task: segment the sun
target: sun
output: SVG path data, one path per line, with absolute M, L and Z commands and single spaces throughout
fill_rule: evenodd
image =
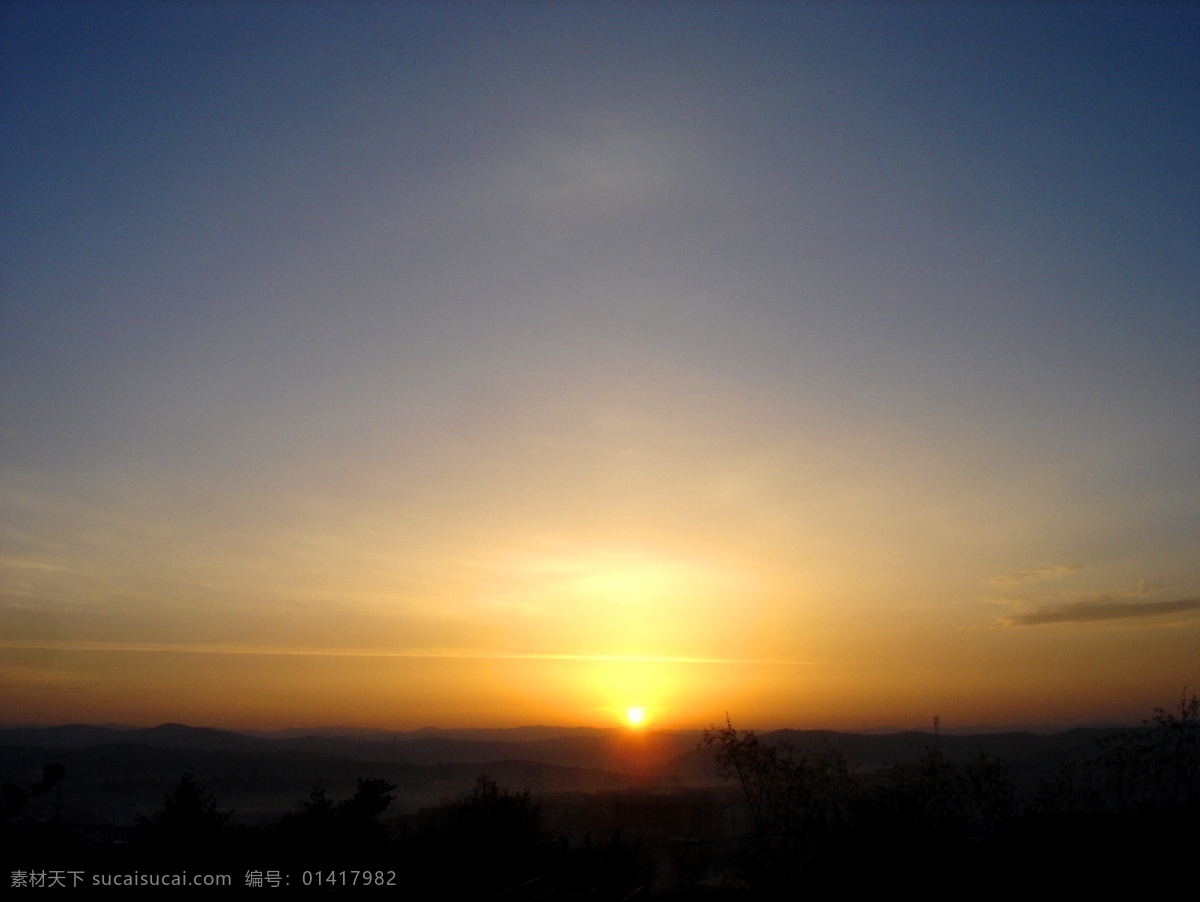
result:
M 645 721 L 645 710 L 639 706 L 627 708 L 626 715 L 626 720 L 630 727 L 637 728 L 643 725 Z

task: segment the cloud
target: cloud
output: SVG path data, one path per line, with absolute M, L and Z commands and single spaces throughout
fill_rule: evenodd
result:
M 217 655 L 358 658 L 581 661 L 636 663 L 811 666 L 813 661 L 773 658 L 747 658 L 674 655 L 638 655 L 587 653 L 544 653 L 504 652 L 475 649 L 439 648 L 412 650 L 255 646 L 241 646 L 226 644 L 206 644 L 18 639 L 0 639 L 0 650 L 25 650 L 67 652 L 90 652 Z
M 1006 618 L 1002 622 L 1008 626 L 1035 626 L 1060 623 L 1079 623 L 1138 618 L 1148 618 L 1200 610 L 1200 597 L 1151 602 L 1115 600 L 1111 595 L 1070 603 L 1057 608 L 1021 614 Z
M 1005 575 L 994 577 L 988 581 L 991 586 L 1006 586 L 1063 579 L 1083 569 L 1078 565 L 1056 565 L 1051 566 L 1019 570 Z

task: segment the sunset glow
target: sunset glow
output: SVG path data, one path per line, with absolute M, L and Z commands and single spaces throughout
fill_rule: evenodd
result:
M 185 723 L 234 727 L 608 726 L 635 745 L 661 730 L 723 724 L 861 729 L 949 724 L 1025 725 L 1136 721 L 1200 681 L 1200 302 L 1200 82 L 1196 69 L 1197 4 L 479 3 L 177 4 L 12 3 L 2 11 L 0 99 L 0 706 L 11 723 Z

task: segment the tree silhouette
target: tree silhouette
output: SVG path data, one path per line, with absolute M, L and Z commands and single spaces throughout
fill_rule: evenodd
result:
M 529 788 L 519 793 L 501 787 L 484 773 L 477 778 L 474 787 L 449 805 L 449 821 L 451 829 L 464 843 L 507 851 L 532 844 L 539 837 L 541 821 L 540 806 L 533 801 Z
M 1123 814 L 1154 809 L 1174 808 L 1187 809 L 1200 805 L 1200 698 L 1194 694 L 1189 698 L 1184 689 L 1174 709 L 1155 708 L 1153 716 L 1143 721 L 1143 728 L 1122 732 L 1096 740 L 1100 753 L 1088 768 L 1092 773 L 1092 790 L 1086 810 Z
M 541 834 L 541 813 L 529 790 L 515 792 L 501 787 L 487 775 L 480 775 L 471 790 L 439 806 L 424 824 L 414 846 L 432 873 L 441 873 L 474 887 L 498 880 L 502 883 L 527 877 L 539 869 L 534 863 Z
M 31 785 L 28 792 L 15 784 L 3 783 L 0 805 L 0 817 L 8 818 L 20 816 L 28 799 L 47 794 L 61 782 L 65 775 L 65 767 L 60 764 L 48 764 L 43 766 L 42 778 Z
M 302 855 L 344 856 L 379 849 L 386 843 L 386 831 L 379 819 L 394 800 L 395 785 L 381 778 L 358 778 L 356 793 L 336 804 L 327 798 L 323 789 L 314 787 L 307 802 L 302 803 L 298 812 L 286 816 L 281 823 L 282 832 L 290 841 L 295 851 Z
M 989 836 L 1002 832 L 1010 826 L 1015 818 L 1017 807 L 1017 794 L 1009 769 L 1005 763 L 980 751 L 967 764 L 965 770 L 972 806 L 982 833 Z
M 232 815 L 231 811 L 219 811 L 215 797 L 190 773 L 184 773 L 175 787 L 165 796 L 163 809 L 152 816 L 139 818 L 139 826 L 145 841 L 162 854 L 177 856 L 212 850 L 225 844 L 228 839 L 227 825 Z
M 844 822 L 848 816 L 852 789 L 847 765 L 842 754 L 827 745 L 820 753 L 801 753 L 788 744 L 764 745 L 752 731 L 737 732 L 728 719 L 724 728 L 711 727 L 703 732 L 700 747 L 714 748 L 718 774 L 725 779 L 737 778 L 741 784 L 759 834 L 805 834 L 811 836 L 833 828 Z
M 381 778 L 362 779 L 358 777 L 356 793 L 337 805 L 337 819 L 342 826 L 348 828 L 375 824 L 395 799 L 393 792 L 397 786 Z
M 1160 802 L 1166 805 L 1190 808 L 1200 803 L 1200 698 L 1195 693 L 1188 699 L 1186 687 L 1182 692 L 1174 711 L 1155 707 L 1153 717 L 1145 722 L 1152 727 L 1149 737 L 1149 750 L 1152 772 Z
M 724 728 L 713 726 L 704 731 L 699 747 L 714 749 L 718 774 L 725 779 L 737 778 L 742 787 L 755 827 L 756 842 L 749 847 L 744 866 L 749 876 L 760 885 L 791 886 L 848 824 L 855 792 L 843 754 L 827 745 L 820 753 L 800 753 L 789 744 L 771 745 L 762 743 L 752 731 L 736 731 L 728 717 Z

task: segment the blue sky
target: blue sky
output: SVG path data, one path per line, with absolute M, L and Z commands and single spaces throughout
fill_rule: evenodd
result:
M 638 702 L 662 723 L 705 722 L 737 709 L 762 723 L 861 725 L 923 721 L 927 712 L 1012 721 L 1137 716 L 1196 680 L 1200 659 L 1200 456 L 1200 14 L 1189 4 L 7 3 L 0 14 L 0 423 L 2 680 L 18 718 L 205 719 L 253 725 L 348 710 L 343 698 L 306 695 L 337 655 L 405 668 L 348 719 L 592 722 Z M 241 701 L 225 710 L 181 676 L 134 705 L 127 685 L 154 682 L 172 656 L 208 661 Z M 737 675 L 670 675 L 694 660 L 737 661 Z M 484 679 L 479 661 L 523 662 Z M 365 662 L 343 691 L 375 680 Z

